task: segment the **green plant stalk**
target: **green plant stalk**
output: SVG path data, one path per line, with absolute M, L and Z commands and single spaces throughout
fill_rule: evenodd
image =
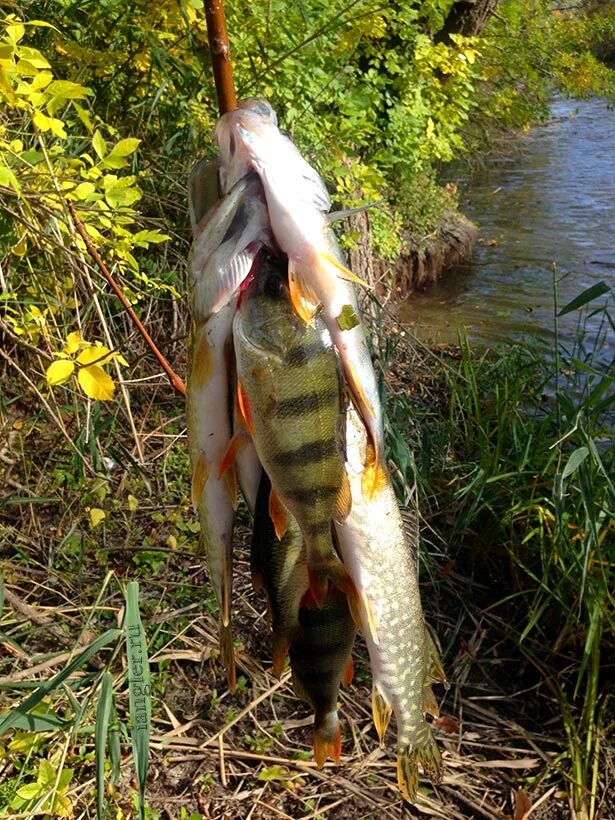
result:
M 147 780 L 151 719 L 151 695 L 150 672 L 148 659 L 146 638 L 139 612 L 139 582 L 130 582 L 126 589 L 126 609 L 124 625 L 128 663 L 130 716 L 131 720 L 131 733 L 134 762 L 139 790 L 139 815 L 141 820 L 145 820 L 145 789 Z

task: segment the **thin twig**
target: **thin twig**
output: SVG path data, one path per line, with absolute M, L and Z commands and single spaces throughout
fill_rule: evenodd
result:
M 174 371 L 166 359 L 160 351 L 139 319 L 119 285 L 115 282 L 108 269 L 89 238 L 72 202 L 66 201 L 77 231 L 83 240 L 88 253 L 117 296 L 139 332 L 166 374 L 172 387 L 185 398 L 186 390 L 184 382 Z

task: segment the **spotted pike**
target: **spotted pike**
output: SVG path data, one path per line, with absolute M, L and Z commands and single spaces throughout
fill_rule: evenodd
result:
M 323 766 L 328 756 L 339 762 L 341 751 L 341 735 L 337 710 L 337 702 L 340 682 L 349 683 L 352 676 L 351 652 L 356 630 L 345 595 L 335 588 L 331 588 L 321 608 L 300 606 L 308 580 L 306 554 L 300 529 L 294 518 L 289 517 L 288 528 L 281 541 L 277 541 L 268 508 L 271 484 L 267 476 L 263 475 L 256 506 L 251 549 L 252 576 L 256 588 L 264 587 L 268 597 L 273 633 L 273 669 L 276 676 L 281 673 L 285 657 L 289 651 L 295 693 L 314 708 L 314 757 L 319 766 Z
M 364 489 L 371 496 L 386 478 L 380 471 L 383 449 L 382 420 L 375 377 L 369 356 L 352 283 L 360 281 L 349 270 L 329 228 L 330 199 L 324 181 L 302 156 L 292 141 L 278 129 L 276 115 L 264 100 L 249 100 L 239 104 L 239 108 L 220 117 L 215 132 L 220 148 L 226 191 L 252 171 L 256 171 L 263 185 L 271 229 L 277 243 L 289 259 L 289 287 L 291 300 L 298 314 L 307 322 L 312 323 L 316 312 L 322 304 L 322 316 L 340 356 L 349 391 L 369 431 L 371 443 L 366 454 Z
M 337 360 L 327 332 L 319 321 L 312 328 L 297 317 L 289 302 L 283 262 L 271 263 L 278 266 L 279 275 L 260 275 L 267 262 L 263 261 L 261 269 L 242 297 L 232 326 L 238 379 L 238 400 L 261 462 L 272 483 L 270 510 L 279 538 L 286 530 L 289 512 L 296 518 L 305 540 L 310 591 L 320 605 L 326 594 L 329 579 L 346 592 L 353 591 L 346 572 L 333 547 L 331 535 L 332 518 L 343 519 L 349 513 L 349 487 L 344 468 L 342 399 Z
M 441 757 L 424 714 L 437 712 L 431 686 L 432 682 L 443 678 L 437 654 L 425 626 L 420 598 L 415 554 L 417 543 L 409 543 L 390 479 L 373 499 L 367 499 L 362 492 L 361 478 L 368 440 L 365 429 L 353 407 L 347 411 L 347 469 L 352 491 L 352 509 L 347 519 L 335 526 L 339 551 L 359 593 L 360 618 L 370 657 L 374 687 L 372 703 L 376 727 L 382 740 L 393 710 L 397 724 L 397 771 L 399 788 L 406 799 L 412 802 L 416 797 L 419 763 L 431 781 L 437 782 L 441 775 Z

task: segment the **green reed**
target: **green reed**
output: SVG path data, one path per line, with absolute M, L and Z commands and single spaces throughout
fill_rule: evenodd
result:
M 596 817 L 596 794 L 606 693 L 601 661 L 605 648 L 611 648 L 615 631 L 615 491 L 611 477 L 615 474 L 615 442 L 613 343 L 614 326 L 608 299 L 595 306 L 610 290 L 601 284 L 587 290 L 557 313 L 551 349 L 542 342 L 504 345 L 489 351 L 479 351 L 461 333 L 458 348 L 442 368 L 423 359 L 432 393 L 422 400 L 399 389 L 388 398 L 390 455 L 398 465 L 407 465 L 406 480 L 416 479 L 425 510 L 441 536 L 449 557 L 469 567 L 471 575 L 486 566 L 502 580 L 486 606 L 502 615 L 522 654 L 532 661 L 558 701 L 566 733 L 572 802 L 579 817 Z M 559 337 L 559 318 L 579 310 L 575 341 L 567 346 Z M 590 314 L 601 319 L 598 333 L 590 337 L 586 321 Z

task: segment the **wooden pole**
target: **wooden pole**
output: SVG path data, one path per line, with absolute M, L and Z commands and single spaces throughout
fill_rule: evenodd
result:
M 237 108 L 236 96 L 233 82 L 229 43 L 227 34 L 223 0 L 205 0 L 205 11 L 208 36 L 220 115 Z

